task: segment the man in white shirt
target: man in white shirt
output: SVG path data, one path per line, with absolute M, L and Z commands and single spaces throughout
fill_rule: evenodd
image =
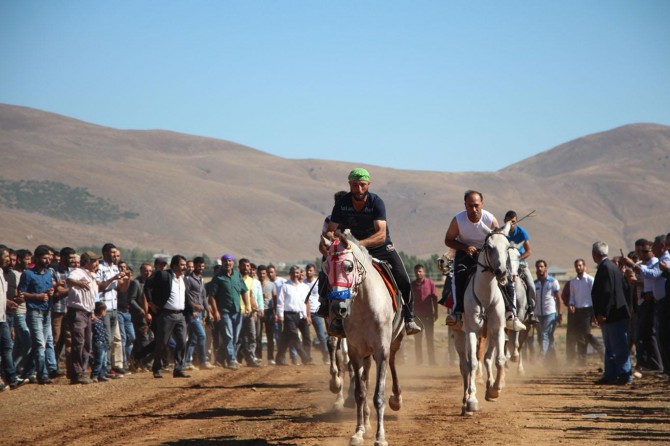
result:
M 577 276 L 568 282 L 569 296 L 568 317 L 566 339 L 566 355 L 569 362 L 575 359 L 575 345 L 577 348 L 577 352 L 580 362 L 583 364 L 586 358 L 587 348 L 590 343 L 597 352 L 602 352 L 602 347 L 591 333 L 591 325 L 593 318 L 593 308 L 591 294 L 594 278 L 586 272 L 586 265 L 584 259 L 576 259 L 574 265 Z
M 125 279 L 125 274 L 120 273 L 117 265 L 120 258 L 120 252 L 113 243 L 106 243 L 102 248 L 102 254 L 103 260 L 100 261 L 97 273 L 98 291 L 98 301 L 104 302 L 108 308 L 104 319 L 108 342 L 111 347 L 108 357 L 108 363 L 107 370 L 111 370 L 115 373 L 126 374 L 126 372 L 123 368 L 123 350 L 118 322 L 117 303 L 117 291 L 118 279 Z
M 284 324 L 279 340 L 278 352 L 276 358 L 276 365 L 288 365 L 284 355 L 288 348 L 295 349 L 300 357 L 304 365 L 312 364 L 309 348 L 305 349 L 300 339 L 301 334 L 305 345 L 309 346 L 311 339 L 309 329 L 311 318 L 309 303 L 305 304 L 305 298 L 309 292 L 308 286 L 300 280 L 301 270 L 299 266 L 292 266 L 290 270 L 290 279 L 283 284 L 277 298 L 276 318 Z

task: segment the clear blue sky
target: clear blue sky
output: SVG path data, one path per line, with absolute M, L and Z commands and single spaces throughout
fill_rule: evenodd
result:
M 0 4 L 0 102 L 33 107 L 116 128 L 170 130 L 231 140 L 283 157 L 329 159 L 407 169 L 449 171 L 496 170 L 577 137 L 635 122 L 670 124 L 670 0 L 459 1 L 223 1 L 61 1 L 3 0 Z

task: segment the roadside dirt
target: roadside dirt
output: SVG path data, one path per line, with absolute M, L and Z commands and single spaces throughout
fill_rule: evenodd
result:
M 269 366 L 259 369 L 193 371 L 190 379 L 173 379 L 169 373 L 161 381 L 144 372 L 107 383 L 71 386 L 62 378 L 49 386 L 30 385 L 0 394 L 0 443 L 26 445 L 57 444 L 94 445 L 112 444 L 167 445 L 346 445 L 355 427 L 355 412 L 351 409 L 332 411 L 333 395 L 328 392 L 328 366 Z M 438 366 L 417 366 L 414 362 L 414 347 L 410 341 L 404 346 L 407 362 L 399 370 L 404 402 L 399 413 L 386 409 L 387 441 L 392 445 L 476 445 L 613 444 L 668 444 L 670 440 L 670 383 L 666 377 L 648 374 L 627 387 L 594 386 L 600 364 L 598 358 L 590 356 L 587 364 L 576 368 L 557 366 L 548 368 L 528 361 L 526 376 L 518 376 L 512 363 L 507 375 L 507 385 L 497 403 L 485 402 L 484 387 L 479 385 L 481 411 L 470 418 L 460 416 L 462 385 L 457 366 L 447 359 L 446 329 L 437 326 Z M 373 432 L 366 436 L 366 444 L 374 444 Z M 376 418 L 371 405 L 373 427 Z

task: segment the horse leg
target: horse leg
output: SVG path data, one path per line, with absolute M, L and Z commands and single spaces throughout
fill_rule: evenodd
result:
M 498 398 L 504 384 L 506 357 L 503 350 L 505 341 L 505 335 L 504 331 L 501 327 L 495 335 L 496 347 L 497 351 L 496 358 L 496 366 L 497 372 L 495 381 L 492 387 L 491 394 L 491 398 Z
M 364 422 L 365 430 L 367 431 L 371 430 L 370 419 L 370 409 L 367 398 L 367 392 L 369 388 L 370 382 L 370 369 L 372 361 L 372 356 L 366 356 L 363 361 L 363 372 L 362 379 L 365 385 L 364 404 Z
M 467 378 L 467 386 L 465 398 L 465 408 L 467 413 L 475 412 L 480 410 L 476 394 L 476 375 L 478 366 L 477 351 L 477 332 L 466 332 L 466 340 L 465 338 L 466 348 Z
M 519 361 L 518 365 L 517 372 L 520 375 L 525 375 L 525 371 L 522 360 L 522 353 L 521 355 L 522 348 L 524 344 L 528 337 L 528 331 L 524 331 L 520 333 L 519 334 L 518 350 L 519 352 Z
M 396 367 L 396 353 L 399 351 L 404 334 L 401 333 L 392 343 L 389 363 L 392 377 L 392 394 L 389 400 L 389 405 L 392 410 L 397 411 L 402 407 L 402 397 Z
M 348 347 L 346 339 L 342 339 L 341 349 L 342 359 L 342 370 L 347 370 L 349 374 L 349 384 L 347 397 L 344 403 L 344 407 L 351 408 L 355 408 L 356 405 L 355 400 L 355 376 L 353 366 L 349 360 Z
M 385 402 L 385 392 L 386 374 L 388 358 L 388 350 L 382 347 L 375 353 L 375 358 L 377 377 L 374 398 L 374 404 L 377 415 L 377 427 L 376 438 L 374 446 L 387 446 L 388 444 L 385 438 L 384 420 Z M 395 385 L 396 378 L 393 379 Z
M 510 349 L 510 360 L 513 362 L 517 362 L 519 359 L 519 332 L 512 331 L 509 335 L 508 347 L 509 345 Z
M 487 329 L 488 323 L 485 321 L 480 331 L 480 335 L 477 339 L 477 358 L 479 366 L 476 375 L 479 380 L 483 381 L 483 370 L 481 366 L 484 362 L 485 355 L 487 342 Z
M 460 331 L 454 331 L 454 346 L 459 357 L 459 369 L 463 382 L 463 394 L 461 412 L 461 416 L 473 414 L 468 412 L 466 406 L 468 386 L 468 371 L 466 350 L 464 333 Z
M 361 363 L 362 361 L 357 357 L 350 357 L 350 361 L 354 369 L 355 389 L 356 410 L 357 416 L 357 424 L 355 433 L 350 439 L 349 446 L 361 446 L 363 443 L 365 431 L 365 423 L 364 410 L 366 390 L 366 384 L 363 378 L 363 368 Z
M 494 388 L 493 365 L 493 356 L 495 352 L 496 348 L 495 344 L 492 342 L 488 344 L 486 353 L 484 362 L 485 362 L 486 373 L 487 377 L 486 382 L 486 388 L 485 399 L 488 401 L 494 401 L 498 396 L 498 392 L 496 392 Z
M 341 362 L 342 353 L 340 349 L 340 340 L 335 337 L 328 337 L 327 343 L 330 360 L 330 373 L 331 377 L 330 382 L 330 392 L 337 394 L 336 399 L 333 405 L 333 410 L 341 410 L 344 404 L 343 391 L 343 386 L 342 377 L 344 373 Z

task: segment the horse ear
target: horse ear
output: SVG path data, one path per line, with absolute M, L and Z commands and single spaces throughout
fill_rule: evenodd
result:
M 332 242 L 327 238 L 322 235 L 321 234 L 321 238 L 326 249 L 330 247 L 332 244 Z
M 346 235 L 346 233 L 338 232 L 338 234 L 337 235 L 340 241 L 345 250 L 349 248 L 349 241 Z
M 503 234 L 507 236 L 509 234 L 511 227 L 511 221 L 508 221 L 502 229 Z

